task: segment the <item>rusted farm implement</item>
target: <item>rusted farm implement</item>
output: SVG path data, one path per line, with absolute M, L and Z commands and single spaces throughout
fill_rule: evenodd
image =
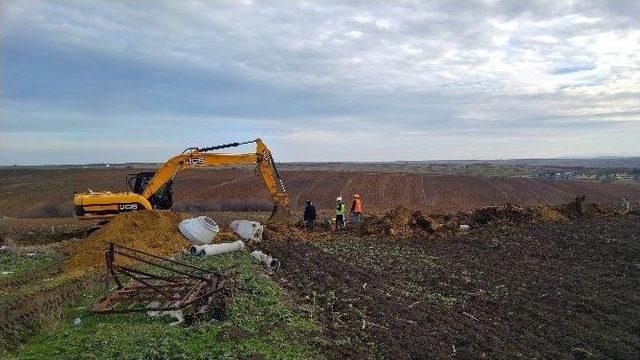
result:
M 182 311 L 185 319 L 189 321 L 200 315 L 205 314 L 209 309 L 220 310 L 217 305 L 222 302 L 224 285 L 223 275 L 218 272 L 212 271 L 174 260 L 158 256 L 120 245 L 110 243 L 109 248 L 105 253 L 105 259 L 107 273 L 105 277 L 105 289 L 109 289 L 111 280 L 115 281 L 116 289 L 106 295 L 93 307 L 92 312 L 98 314 L 116 313 Z M 122 264 L 127 262 L 138 262 L 145 265 L 138 268 Z M 130 279 L 127 283 L 123 284 L 126 278 Z

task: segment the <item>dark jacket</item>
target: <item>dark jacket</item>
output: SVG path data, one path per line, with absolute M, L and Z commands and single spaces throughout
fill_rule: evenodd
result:
M 316 214 L 316 210 L 315 205 L 311 204 L 308 204 L 305 206 L 303 218 L 306 221 L 315 221 L 317 216 Z

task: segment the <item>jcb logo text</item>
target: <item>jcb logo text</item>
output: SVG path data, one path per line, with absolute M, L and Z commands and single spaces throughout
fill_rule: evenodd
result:
M 195 165 L 204 164 L 205 162 L 205 161 L 203 157 L 198 157 L 200 158 L 188 158 L 187 160 L 187 164 L 191 165 Z
M 124 211 L 136 210 L 138 209 L 138 205 L 136 204 L 120 204 L 119 206 L 119 210 Z

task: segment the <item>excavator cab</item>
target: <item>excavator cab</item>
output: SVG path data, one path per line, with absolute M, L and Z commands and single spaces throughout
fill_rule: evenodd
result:
M 153 194 L 149 200 L 154 209 L 162 209 L 160 210 L 170 209 L 173 203 L 173 180 L 169 180 L 159 189 Z M 151 179 L 155 176 L 156 172 L 141 172 L 127 175 L 127 186 L 129 190 L 137 194 L 142 195 L 144 191 L 150 183 Z
M 155 172 L 138 172 L 140 173 L 131 174 L 127 175 L 127 179 L 126 180 L 128 189 L 133 192 L 137 194 L 142 194 L 145 189 L 148 185 L 151 179 L 155 176 Z

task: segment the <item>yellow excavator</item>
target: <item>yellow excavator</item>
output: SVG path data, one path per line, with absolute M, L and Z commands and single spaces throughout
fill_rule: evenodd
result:
M 274 203 L 273 211 L 268 221 L 272 223 L 289 221 L 290 217 L 289 206 L 289 199 L 270 150 L 260 138 L 251 141 L 239 142 L 201 148 L 194 147 L 185 149 L 182 153 L 169 159 L 156 172 L 143 172 L 132 174 L 127 177 L 128 192 L 100 192 L 74 193 L 74 207 L 76 219 L 107 219 L 124 212 L 140 210 L 163 209 L 169 209 L 173 202 L 173 179 L 179 171 L 196 168 L 236 164 L 256 164 L 256 171 L 262 178 L 269 191 Z M 241 146 L 253 143 L 257 144 L 255 152 L 249 153 L 220 153 L 211 151 Z

